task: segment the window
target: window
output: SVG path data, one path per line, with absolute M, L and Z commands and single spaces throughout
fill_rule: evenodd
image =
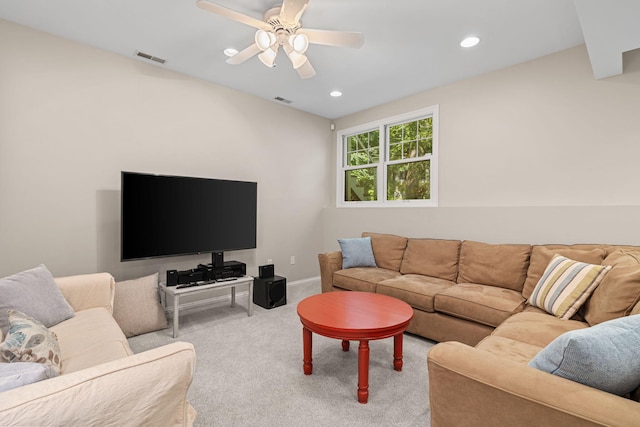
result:
M 338 153 L 337 202 L 338 206 L 397 206 L 401 205 L 420 206 L 437 206 L 437 144 L 438 106 L 428 108 L 338 132 Z

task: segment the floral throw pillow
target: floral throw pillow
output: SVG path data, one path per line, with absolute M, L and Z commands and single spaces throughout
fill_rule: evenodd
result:
M 0 343 L 0 362 L 33 362 L 42 363 L 52 367 L 59 374 L 62 366 L 60 350 L 57 337 L 53 332 L 49 330 L 40 322 L 21 312 L 14 310 L 9 310 L 8 315 L 9 325 L 9 330 L 5 338 L 4 342 Z

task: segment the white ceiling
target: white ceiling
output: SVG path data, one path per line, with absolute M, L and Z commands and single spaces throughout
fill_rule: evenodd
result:
M 394 0 L 311 0 L 302 18 L 302 27 L 364 32 L 365 42 L 362 48 L 356 49 L 311 45 L 307 54 L 317 72 L 316 77 L 302 81 L 281 52 L 275 68 L 267 68 L 255 57 L 240 65 L 227 65 L 222 50 L 228 46 L 241 50 L 253 42 L 255 29 L 196 7 L 195 0 L 0 0 L 0 18 L 65 38 L 113 52 L 271 100 L 279 96 L 292 101 L 291 107 L 332 119 L 340 117 L 409 95 L 526 61 L 581 44 L 586 42 L 596 79 L 622 73 L 622 52 L 640 47 L 640 0 Z M 279 0 L 209 0 L 220 5 L 259 19 Z M 477 35 L 482 40 L 475 48 L 462 49 L 458 43 L 467 35 Z M 164 66 L 136 57 L 136 50 L 167 60 Z M 340 98 L 331 98 L 328 93 L 336 88 L 345 94 Z

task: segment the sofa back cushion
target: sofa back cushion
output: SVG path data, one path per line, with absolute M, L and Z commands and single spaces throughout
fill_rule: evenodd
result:
M 438 278 L 452 281 L 456 280 L 458 272 L 458 263 L 461 241 L 455 240 L 421 239 L 408 239 L 407 245 L 402 262 L 400 272 L 403 274 L 416 274 Z
M 603 260 L 601 264 L 614 266 L 593 293 L 591 297 L 586 303 L 583 309 L 583 316 L 588 323 L 593 326 L 602 322 L 629 315 L 634 307 L 640 300 L 640 251 L 633 251 L 618 249 L 613 251 Z
M 401 265 L 408 239 L 404 237 L 388 234 L 383 234 L 367 232 L 363 232 L 361 237 L 371 237 L 371 241 L 376 264 L 379 268 L 390 269 L 388 270 L 400 271 Z
M 463 241 L 461 247 L 459 265 L 458 283 L 474 283 L 500 287 L 517 291 L 521 291 L 525 280 L 532 246 L 525 244 L 492 244 L 470 241 Z
M 564 245 L 545 245 L 541 246 L 533 246 L 530 261 L 524 285 L 522 289 L 522 294 L 524 298 L 529 299 L 534 289 L 538 283 L 553 256 L 557 254 L 576 261 L 592 264 L 601 264 L 606 254 L 605 248 L 594 245 L 568 246 Z

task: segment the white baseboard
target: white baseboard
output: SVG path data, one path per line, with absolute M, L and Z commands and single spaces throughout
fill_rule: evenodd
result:
M 184 303 L 180 305 L 180 312 L 185 311 L 194 310 L 228 301 L 230 297 L 230 293 L 226 294 Z M 320 276 L 313 277 L 289 282 L 287 282 L 287 287 L 292 287 L 302 285 L 310 284 L 315 282 L 320 283 Z M 244 301 L 249 290 L 243 290 L 245 291 L 236 292 L 236 301 Z M 166 314 L 173 313 L 173 307 L 172 303 L 170 306 L 164 308 Z

